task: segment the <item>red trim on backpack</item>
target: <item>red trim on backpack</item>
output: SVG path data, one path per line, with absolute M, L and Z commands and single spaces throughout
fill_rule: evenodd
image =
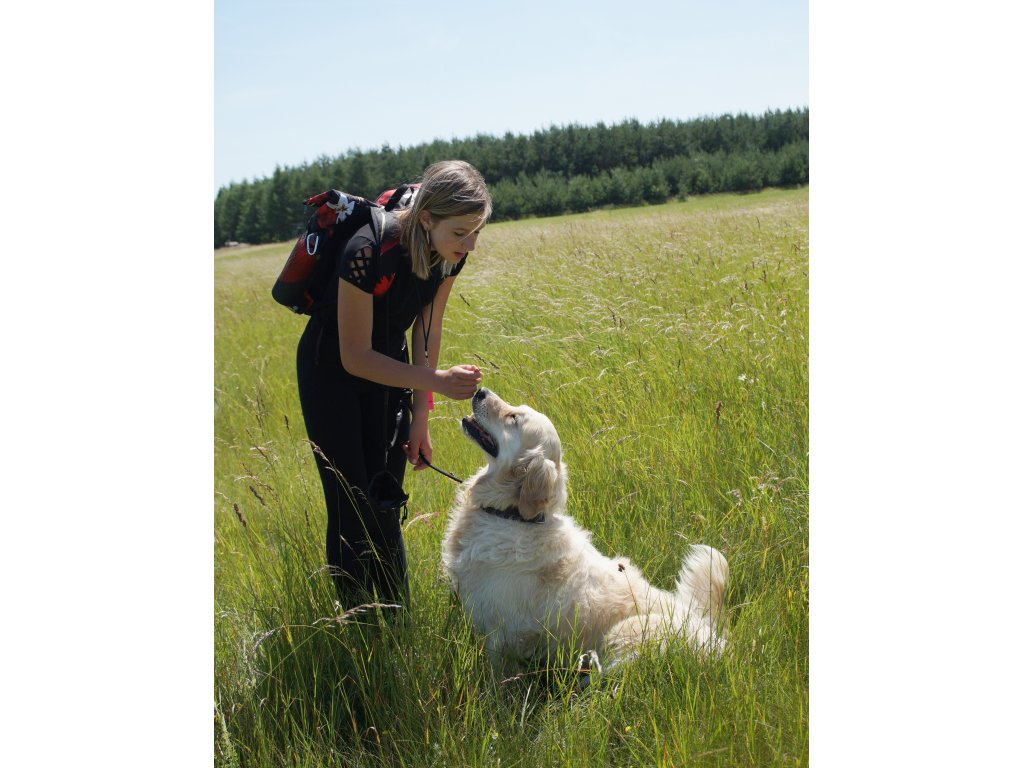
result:
M 309 206 L 319 206 L 327 201 L 330 192 L 329 190 L 308 198 L 304 201 L 304 205 Z
M 305 236 L 300 236 L 289 257 L 278 279 L 279 283 L 290 284 L 301 282 L 312 270 L 316 261 L 315 257 L 308 253 Z

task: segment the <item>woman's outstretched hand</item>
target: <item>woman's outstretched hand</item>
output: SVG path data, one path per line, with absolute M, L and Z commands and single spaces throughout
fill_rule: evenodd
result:
M 459 400 L 469 399 L 477 390 L 482 380 L 482 373 L 479 367 L 472 365 L 457 365 L 445 370 L 438 370 L 437 375 L 441 382 L 435 389 L 449 398 Z

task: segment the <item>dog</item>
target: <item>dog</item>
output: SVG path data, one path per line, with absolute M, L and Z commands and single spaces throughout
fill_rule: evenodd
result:
M 581 651 L 580 664 L 605 662 L 606 669 L 634 655 L 644 643 L 658 642 L 663 650 L 669 638 L 681 637 L 700 654 L 721 654 L 727 638 L 719 623 L 729 573 L 726 558 L 711 546 L 693 545 L 683 560 L 673 592 L 653 587 L 627 558 L 603 556 L 591 543 L 591 536 L 567 512 L 567 472 L 557 431 L 548 417 L 527 406 L 513 407 L 485 388 L 474 394 L 471 415 L 462 419 L 462 431 L 483 450 L 488 462 L 459 488 L 442 543 L 442 570 L 477 632 L 485 637 L 485 648 L 496 668 L 507 670 L 574 657 Z

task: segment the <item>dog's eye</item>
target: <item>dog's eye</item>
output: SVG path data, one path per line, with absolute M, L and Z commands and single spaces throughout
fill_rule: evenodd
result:
M 514 423 L 518 423 L 518 419 L 516 414 L 510 414 L 508 418 Z

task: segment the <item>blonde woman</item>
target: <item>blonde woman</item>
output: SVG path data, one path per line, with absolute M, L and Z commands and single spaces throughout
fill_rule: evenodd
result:
M 344 602 L 370 598 L 404 605 L 409 590 L 398 505 L 401 490 L 406 460 L 420 470 L 433 458 L 428 423 L 433 391 L 454 399 L 469 399 L 479 387 L 483 376 L 475 364 L 438 367 L 444 315 L 452 287 L 491 212 L 491 199 L 481 174 L 464 161 L 441 161 L 426 168 L 412 206 L 372 220 L 349 239 L 336 265 L 337 298 L 313 314 L 298 344 L 297 365 L 299 395 L 308 437 L 312 441 L 327 506 L 327 563 Z M 411 360 L 405 338 L 411 326 Z

